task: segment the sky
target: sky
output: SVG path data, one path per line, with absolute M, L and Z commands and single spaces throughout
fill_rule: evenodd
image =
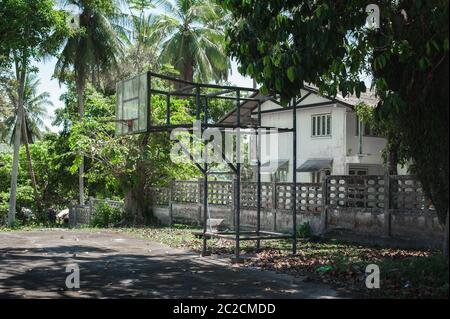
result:
M 48 113 L 50 117 L 44 121 L 46 126 L 53 132 L 58 132 L 58 127 L 52 125 L 55 109 L 64 107 L 64 103 L 59 100 L 60 96 L 68 90 L 64 84 L 59 84 L 57 79 L 53 79 L 52 76 L 55 68 L 56 58 L 51 58 L 44 61 L 37 62 L 33 65 L 39 69 L 38 76 L 40 80 L 39 93 L 46 91 L 50 94 L 50 99 L 53 103 L 53 107 L 48 107 Z M 245 87 L 252 87 L 253 83 L 251 78 L 242 76 L 237 70 L 237 65 L 236 61 L 232 61 L 232 69 L 229 76 L 229 82 L 233 85 Z

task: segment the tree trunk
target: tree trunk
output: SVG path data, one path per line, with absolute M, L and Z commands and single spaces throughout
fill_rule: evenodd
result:
M 129 216 L 132 216 L 132 220 L 134 225 L 143 225 L 145 220 L 145 208 L 142 201 L 143 196 L 142 195 L 144 190 L 137 187 L 131 187 L 127 192 L 124 199 L 125 206 L 125 210 Z
M 26 59 L 27 58 L 23 57 L 21 63 L 16 62 L 16 77 L 19 83 L 18 93 L 17 116 L 17 124 L 15 130 L 15 132 L 13 162 L 11 177 L 11 182 L 10 197 L 8 215 L 8 226 L 14 225 L 16 210 L 17 181 L 18 176 L 19 156 L 22 126 L 23 108 L 24 91 L 26 71 Z
M 398 161 L 398 153 L 397 151 L 398 145 L 391 145 L 389 148 L 388 160 L 388 164 L 389 174 L 392 175 L 398 175 L 398 169 L 397 171 Z
M 84 84 L 79 79 L 77 82 L 77 98 L 79 115 L 81 120 L 84 116 L 84 97 L 83 93 L 84 89 Z M 84 205 L 85 201 L 84 194 L 84 157 L 82 157 L 81 160 L 79 168 L 79 201 L 80 205 Z
M 8 226 L 12 226 L 14 224 L 16 211 L 16 202 L 17 180 L 18 176 L 19 154 L 20 146 L 21 130 L 22 114 L 21 107 L 18 107 L 17 114 L 18 119 L 15 131 L 14 147 L 13 162 L 11 177 L 11 183 L 10 196 L 8 216 Z
M 40 196 L 37 188 L 37 184 L 33 168 L 31 155 L 30 153 L 29 144 L 26 126 L 25 117 L 24 115 L 22 118 L 22 128 L 23 139 L 26 151 L 28 169 L 33 189 L 35 201 L 36 201 L 36 205 L 38 212 L 39 216 L 42 212 L 42 206 Z
M 190 59 L 186 59 L 186 61 L 184 65 L 184 69 L 182 75 L 182 79 L 191 82 L 193 82 L 193 75 L 194 71 L 193 64 L 193 59 L 189 58 Z
M 130 187 L 126 194 L 125 199 L 125 210 L 132 218 L 134 225 L 143 225 L 145 222 L 145 218 L 147 211 L 145 192 L 146 177 L 145 168 L 145 164 L 141 160 L 136 166 L 137 182 Z
M 144 224 L 148 206 L 147 203 L 147 199 L 145 195 L 145 189 L 147 177 L 146 170 L 145 160 L 145 156 L 137 162 L 135 174 L 137 175 L 136 182 L 131 184 L 130 188 L 127 191 L 125 197 L 125 211 L 132 216 L 134 224 L 140 225 Z M 145 154 L 144 153 L 150 137 L 150 133 L 147 133 L 142 136 L 142 140 L 140 142 L 140 148 L 141 154 Z

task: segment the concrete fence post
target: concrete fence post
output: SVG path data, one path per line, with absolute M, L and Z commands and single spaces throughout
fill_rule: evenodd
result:
M 277 189 L 277 185 L 276 180 L 273 180 L 272 183 L 272 191 L 271 195 L 272 195 L 271 199 L 272 205 L 273 226 L 273 231 L 276 232 L 277 230 L 277 193 L 276 195 Z
M 93 211 L 93 197 L 91 197 L 93 196 L 89 197 L 89 211 L 88 222 L 90 226 L 91 222 Z
M 198 221 L 199 225 L 203 225 L 202 210 L 202 189 L 203 179 L 199 178 L 197 182 L 198 198 L 197 197 Z M 205 211 L 204 213 L 206 213 Z
M 327 205 L 328 195 L 328 182 L 329 182 L 327 177 L 326 176 L 322 183 L 322 213 L 321 211 L 322 217 L 322 232 L 323 234 L 327 232 L 328 211 Z
M 384 177 L 384 201 L 383 205 L 384 213 L 384 230 L 385 236 L 391 236 L 391 220 L 390 199 L 390 185 L 391 181 L 389 173 L 386 173 Z
M 232 218 L 233 228 L 235 231 L 236 227 L 236 213 L 237 205 L 240 203 L 237 203 L 236 198 L 237 198 L 236 193 L 238 191 L 237 188 L 237 180 L 234 176 L 232 179 L 231 196 L 232 196 L 231 203 L 231 208 Z
M 169 218 L 169 227 L 171 228 L 173 225 L 173 195 L 175 183 L 173 180 L 169 182 L 168 199 Z
M 74 214 L 73 210 L 73 206 L 71 201 L 70 200 L 68 205 L 69 213 L 69 226 L 72 227 L 73 227 L 74 222 L 73 215 Z
M 74 214 L 73 213 L 74 217 L 74 220 L 73 227 L 77 227 L 77 206 L 76 204 L 72 204 L 72 206 Z

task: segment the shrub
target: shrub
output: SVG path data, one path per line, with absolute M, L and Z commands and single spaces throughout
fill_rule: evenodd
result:
M 297 232 L 297 237 L 302 238 L 309 238 L 313 236 L 312 230 L 309 223 L 307 222 L 305 222 L 298 227 Z
M 0 203 L 0 226 L 2 225 L 6 225 L 7 221 L 8 212 L 9 208 L 9 205 L 6 203 Z
M 101 228 L 113 227 L 118 226 L 122 222 L 123 216 L 121 209 L 110 207 L 106 202 L 102 202 L 95 206 L 91 220 L 91 226 Z
M 33 191 L 32 187 L 29 185 L 18 185 L 17 189 L 16 198 L 16 219 L 22 219 L 22 222 L 29 221 L 27 218 L 24 218 L 24 214 L 22 214 L 22 209 L 30 209 L 33 213 L 36 209 Z M 0 192 L 0 224 L 6 224 L 9 207 L 9 201 L 10 195 L 8 190 L 4 192 Z

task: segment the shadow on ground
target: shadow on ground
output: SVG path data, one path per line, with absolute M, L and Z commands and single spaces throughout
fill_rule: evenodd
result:
M 212 258 L 200 258 L 188 252 L 172 249 L 163 245 L 115 233 L 81 234 L 64 230 L 64 239 L 57 239 L 61 233 L 35 232 L 14 233 L 14 235 L 0 234 L 0 298 L 9 298 L 33 297 L 42 298 L 178 298 L 323 298 L 336 297 L 336 292 L 326 286 L 314 283 L 307 283 L 289 276 L 281 275 L 270 272 L 229 267 Z M 77 263 L 80 270 L 80 289 L 76 290 L 66 288 L 66 265 Z

